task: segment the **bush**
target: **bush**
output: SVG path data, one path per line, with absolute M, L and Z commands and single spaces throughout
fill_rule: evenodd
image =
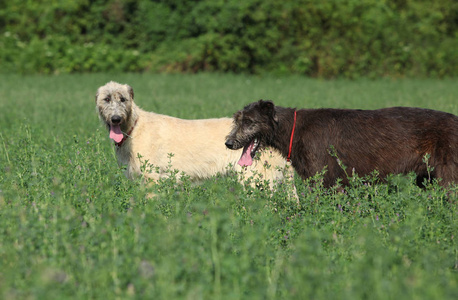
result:
M 82 1 L 59 1 L 43 0 L 25 5 L 19 0 L 7 0 L 0 4 L 0 46 L 0 60 L 3 71 L 34 72 L 145 71 L 188 72 L 211 71 L 254 73 L 268 72 L 301 74 L 314 77 L 359 77 L 394 76 L 441 77 L 458 75 L 458 3 L 452 0 L 430 1 L 409 1 L 345 0 L 341 1 L 297 0 L 278 1 L 270 0 L 185 1 L 181 0 L 167 1 L 109 0 L 92 2 Z

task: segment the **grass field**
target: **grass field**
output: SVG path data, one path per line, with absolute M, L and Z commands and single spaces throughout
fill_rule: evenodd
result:
M 94 97 L 97 88 L 110 80 L 128 83 L 134 88 L 136 103 L 145 109 L 184 118 L 203 118 L 229 116 L 246 104 L 261 98 L 274 100 L 277 105 L 296 107 L 337 107 L 370 109 L 391 106 L 416 106 L 436 109 L 458 114 L 458 83 L 457 79 L 433 80 L 322 81 L 297 77 L 258 77 L 227 75 L 119 75 L 97 74 L 47 77 L 35 76 L 0 76 L 0 299 L 458 299 L 458 230 L 457 187 L 446 191 L 432 184 L 423 191 L 412 184 L 412 177 L 390 177 L 387 184 L 364 185 L 356 178 L 344 194 L 310 185 L 297 179 L 299 204 L 288 200 L 283 189 L 271 195 L 261 190 L 244 190 L 232 176 L 214 178 L 199 185 L 192 185 L 186 181 L 179 186 L 172 178 L 153 188 L 159 195 L 152 200 L 145 197 L 150 191 L 138 181 L 128 181 L 117 165 L 112 143 L 96 115 Z

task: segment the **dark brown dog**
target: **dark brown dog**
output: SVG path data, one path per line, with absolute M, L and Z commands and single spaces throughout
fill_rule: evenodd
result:
M 247 106 L 234 115 L 234 126 L 226 141 L 226 146 L 231 149 L 245 148 L 238 164 L 249 165 L 260 146 L 269 146 L 278 149 L 285 158 L 290 154 L 293 167 L 302 178 L 306 179 L 327 168 L 324 178 L 324 186 L 333 186 L 340 177 L 343 184 L 348 184 L 347 175 L 339 163 L 347 167 L 349 176 L 353 170 L 361 177 L 377 170 L 381 179 L 390 174 L 405 174 L 414 171 L 417 175 L 417 184 L 421 186 L 425 179 L 441 178 L 440 184 L 447 185 L 453 182 L 458 184 L 458 117 L 449 113 L 419 108 L 397 107 L 375 110 L 325 109 L 297 109 L 274 106 L 273 102 L 260 100 Z M 430 155 L 427 165 L 423 160 L 426 154 Z M 293 125 L 295 131 L 292 138 Z

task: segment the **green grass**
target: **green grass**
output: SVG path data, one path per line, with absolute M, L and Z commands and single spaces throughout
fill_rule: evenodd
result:
M 285 188 L 271 196 L 262 190 L 243 189 L 232 176 L 213 178 L 197 186 L 186 181 L 179 186 L 173 179 L 163 181 L 152 190 L 161 190 L 155 199 L 147 199 L 148 189 L 138 181 L 128 181 L 118 166 L 108 134 L 96 117 L 94 97 L 96 89 L 110 80 L 132 84 L 136 101 L 144 109 L 185 118 L 203 118 L 229 116 L 245 105 L 260 98 L 271 99 L 281 106 L 315 107 L 377 108 L 396 105 L 427 107 L 458 114 L 458 80 L 400 80 L 322 81 L 297 77 L 259 77 L 228 75 L 97 75 L 33 76 L 0 76 L 0 299 L 116 299 L 456 299 L 458 294 L 457 209 L 457 189 L 444 190 L 434 185 L 422 190 L 413 185 L 411 177 L 391 177 L 387 184 L 365 185 L 355 178 L 345 194 L 327 190 L 297 180 L 300 203 L 288 201 Z

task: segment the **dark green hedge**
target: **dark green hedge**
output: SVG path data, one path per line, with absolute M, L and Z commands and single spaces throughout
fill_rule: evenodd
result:
M 119 71 L 151 71 L 184 72 L 212 71 L 258 73 L 265 72 L 305 74 L 309 76 L 329 78 L 337 77 L 418 76 L 458 76 L 458 0 L 334 0 L 192 0 L 143 1 L 137 0 L 43 0 L 39 1 L 3 0 L 0 4 L 0 69 L 4 72 L 41 73 Z

